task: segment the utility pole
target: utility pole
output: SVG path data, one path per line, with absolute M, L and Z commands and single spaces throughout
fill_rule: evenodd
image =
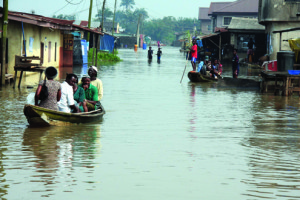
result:
M 2 20 L 3 18 L 2 25 L 2 54 L 1 73 L 1 85 L 5 85 L 5 77 L 6 59 L 6 41 L 7 35 L 8 17 L 8 0 L 3 0 L 3 15 Z
M 114 28 L 115 20 L 115 16 L 116 10 L 117 0 L 115 0 L 114 10 L 113 23 L 112 35 L 114 35 Z
M 137 42 L 138 48 L 140 46 L 139 43 L 139 31 L 140 19 L 141 21 L 142 14 L 140 14 L 139 17 L 137 27 L 136 38 L 137 36 Z
M 104 29 L 104 16 L 105 4 L 106 0 L 103 0 L 102 13 L 102 23 L 101 21 L 102 33 Z
M 89 14 L 88 23 L 88 27 L 90 30 L 91 18 L 92 12 L 93 0 L 90 0 Z M 88 32 L 87 38 L 87 42 L 89 42 L 90 38 L 90 32 Z

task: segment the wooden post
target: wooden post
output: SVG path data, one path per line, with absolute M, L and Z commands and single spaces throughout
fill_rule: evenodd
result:
M 103 32 L 104 30 L 104 16 L 105 4 L 106 0 L 103 0 L 102 13 L 102 20 L 101 24 L 102 26 L 101 25 L 102 29 L 101 31 Z
M 97 38 L 96 43 L 97 41 L 96 46 L 96 58 L 95 65 L 97 68 L 98 62 L 98 48 L 100 40 L 100 35 L 98 35 Z
M 88 21 L 88 28 L 90 29 L 91 20 L 92 10 L 93 0 L 90 0 L 89 14 Z M 89 42 L 90 36 L 90 32 L 88 32 L 87 37 L 87 42 Z
M 92 61 L 92 65 L 94 65 L 95 59 L 94 55 L 95 57 L 95 33 L 93 33 L 93 50 Z
M 138 48 L 140 46 L 139 41 L 139 27 L 140 21 L 142 14 L 140 14 L 139 17 L 137 27 L 136 38 L 137 36 L 137 42 Z
M 221 53 L 222 53 L 221 44 L 221 37 L 222 39 L 221 34 L 220 32 L 219 39 L 219 60 L 223 59 L 222 58 Z
M 115 20 L 115 16 L 116 10 L 117 0 L 115 0 L 114 11 L 113 20 L 113 24 L 112 35 L 114 35 L 114 28 Z
M 0 84 L 3 85 L 5 85 L 5 76 L 6 58 L 6 41 L 7 35 L 8 17 L 8 0 L 3 0 L 3 15 L 2 20 L 3 18 L 2 25 L 2 54 L 1 73 L 1 80 Z

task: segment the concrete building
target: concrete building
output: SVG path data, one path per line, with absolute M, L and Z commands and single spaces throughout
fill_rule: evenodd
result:
M 258 18 L 258 1 L 260 0 L 237 0 L 239 1 L 229 2 L 212 2 L 210 6 L 210 8 L 208 14 L 211 18 L 212 30 L 213 33 L 216 27 L 221 28 L 223 28 L 228 27 L 231 21 L 232 17 L 254 18 Z
M 206 34 L 208 34 L 212 32 L 211 21 L 210 17 L 208 16 L 209 8 L 204 7 L 200 7 L 199 10 L 198 19 L 200 22 L 200 29 L 201 33 Z
M 300 36 L 300 30 L 294 29 L 300 27 L 300 0 L 259 0 L 259 8 L 258 19 L 259 23 L 265 26 L 265 30 L 268 37 L 267 38 L 268 43 L 267 48 L 267 52 L 270 56 L 270 60 L 277 60 L 277 52 L 285 50 L 291 50 L 287 41 L 288 39 L 299 38 Z

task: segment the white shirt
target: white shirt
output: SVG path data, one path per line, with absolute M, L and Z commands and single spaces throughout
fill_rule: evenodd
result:
M 59 111 L 66 112 L 70 113 L 71 112 L 70 105 L 74 105 L 73 87 L 69 85 L 65 80 L 61 85 L 61 98 L 58 104 Z

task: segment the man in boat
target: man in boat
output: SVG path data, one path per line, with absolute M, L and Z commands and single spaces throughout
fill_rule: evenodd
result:
M 196 39 L 193 39 L 192 42 L 193 45 L 190 50 L 191 55 L 192 59 L 191 57 L 191 62 L 193 69 L 193 71 L 196 71 L 196 67 L 197 53 L 197 48 L 198 48 L 197 46 Z
M 153 55 L 152 57 L 153 54 L 153 51 L 151 47 L 149 47 L 148 54 L 148 60 L 152 60 Z
M 237 49 L 234 49 L 233 52 L 232 64 L 232 68 L 233 78 L 238 78 L 239 70 L 239 58 L 237 54 Z
M 58 104 L 59 111 L 70 113 L 72 109 L 73 111 L 74 112 L 80 112 L 79 108 L 75 106 L 75 103 L 73 93 L 73 87 L 76 82 L 77 82 L 76 77 L 76 75 L 72 74 L 67 74 L 66 79 L 61 85 L 61 98 Z
M 212 67 L 211 72 L 210 70 L 211 77 L 215 78 L 219 76 L 220 76 L 219 62 L 218 59 L 215 59 L 213 64 Z
M 99 108 L 100 106 L 101 105 L 99 100 L 98 99 L 98 88 L 93 85 L 92 85 L 89 77 L 83 77 L 81 81 L 83 83 L 78 86 L 81 87 L 85 90 L 86 105 L 88 109 L 88 111 L 91 111 Z
M 98 70 L 97 67 L 93 66 L 90 66 L 88 72 L 89 77 L 90 75 L 90 84 L 94 85 L 97 88 L 98 92 L 98 101 L 100 101 L 102 99 L 103 95 L 103 86 L 102 81 L 98 78 L 97 77 Z

